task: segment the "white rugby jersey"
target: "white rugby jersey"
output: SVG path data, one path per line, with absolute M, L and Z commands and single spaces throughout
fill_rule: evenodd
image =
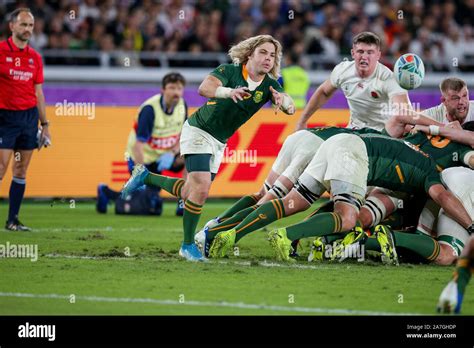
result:
M 407 91 L 399 86 L 395 79 L 392 71 L 381 63 L 377 63 L 374 73 L 370 76 L 366 78 L 362 78 L 357 74 L 354 61 L 343 61 L 334 68 L 330 76 L 330 82 L 336 88 L 341 88 L 348 102 L 350 110 L 350 121 L 347 128 L 358 128 L 369 127 L 380 131 L 384 129 L 385 124 L 391 115 L 389 100 L 393 95 L 407 93 Z
M 423 114 L 433 119 L 438 122 L 446 124 L 450 122 L 447 118 L 446 110 L 445 105 L 441 103 L 437 106 L 427 109 L 423 111 Z M 473 100 L 469 102 L 469 108 L 468 113 L 464 122 L 465 123 L 470 121 L 474 121 L 474 100 Z

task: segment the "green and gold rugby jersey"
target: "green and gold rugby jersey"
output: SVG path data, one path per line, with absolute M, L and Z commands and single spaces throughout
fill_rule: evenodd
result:
M 258 87 L 254 90 L 249 92 L 251 96 L 235 103 L 231 98 L 224 99 L 218 98 L 210 98 L 207 102 L 191 115 L 188 121 L 191 126 L 197 127 L 205 131 L 221 142 L 226 143 L 229 137 L 233 135 L 237 129 L 247 121 L 265 104 L 271 99 L 272 95 L 270 89 L 270 85 L 279 92 L 283 92 L 281 85 L 267 74 Z M 222 64 L 209 74 L 221 80 L 223 86 L 231 88 L 248 87 L 247 79 L 248 75 L 245 65 L 239 64 Z
M 355 134 L 359 135 L 362 134 L 382 134 L 378 131 L 370 128 L 352 129 L 348 128 L 332 127 L 317 127 L 313 128 L 304 129 L 312 133 L 320 138 L 325 141 L 331 137 L 335 135 L 344 133 Z
M 428 135 L 422 132 L 417 132 L 417 133 L 404 137 L 405 140 L 415 145 L 423 151 L 431 156 L 441 170 L 447 168 L 457 166 L 469 166 L 469 160 L 470 156 L 474 156 L 474 150 L 469 146 L 449 140 L 451 139 L 440 136 L 436 136 Z
M 433 159 L 427 154 L 411 143 L 402 139 L 395 139 L 387 136 L 375 134 L 365 134 L 359 135 L 366 145 L 369 162 L 369 173 L 367 183 L 372 186 L 378 186 L 397 191 L 408 192 L 413 193 L 428 192 L 430 187 L 436 184 L 441 184 L 440 176 Z

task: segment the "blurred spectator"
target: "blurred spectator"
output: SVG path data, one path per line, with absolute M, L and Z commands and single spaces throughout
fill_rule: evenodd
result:
M 81 17 L 86 18 L 91 17 L 89 18 L 98 19 L 100 16 L 100 11 L 96 4 L 96 0 L 84 0 L 79 7 L 79 12 L 80 10 Z
M 120 48 L 117 52 L 116 57 L 117 58 L 116 65 L 124 67 L 137 67 L 141 65 L 139 56 L 137 51 L 134 50 L 134 41 L 132 37 L 124 39 Z
M 383 49 L 387 62 L 392 62 L 400 55 L 410 51 L 422 56 L 427 62 L 427 71 L 474 70 L 474 41 L 473 34 L 474 12 L 474 0 L 368 0 L 364 1 L 348 0 L 116 0 L 34 0 L 0 1 L 0 14 L 2 18 L 16 7 L 25 6 L 31 8 L 37 22 L 31 44 L 38 49 L 53 48 L 68 48 L 101 50 L 120 49 L 121 55 L 128 47 L 135 52 L 145 51 L 160 52 L 226 52 L 231 44 L 260 33 L 272 34 L 281 41 L 285 51 L 303 47 L 302 55 L 319 54 L 322 58 L 313 58 L 312 66 L 331 68 L 350 53 L 352 36 L 367 29 L 383 37 Z M 8 28 L 3 21 L 0 36 L 8 32 Z M 458 66 L 453 65 L 453 58 L 457 58 Z
M 452 71 L 456 70 L 458 66 L 462 66 L 465 64 L 465 60 L 467 43 L 462 36 L 461 30 L 457 26 L 449 28 L 448 36 L 443 44 L 444 52 L 445 63 L 448 69 L 448 70 Z
M 33 14 L 36 20 L 35 23 L 35 28 L 37 23 L 37 19 L 41 18 L 43 21 L 48 22 L 51 20 L 54 15 L 54 10 L 51 6 L 47 4 L 45 0 L 34 0 L 32 6 L 30 7 Z
M 286 53 L 284 56 L 284 61 L 285 67 L 282 69 L 279 81 L 285 91 L 293 100 L 296 108 L 302 110 L 306 105 L 306 100 L 310 85 L 310 80 L 307 72 L 301 65 L 300 60 L 298 55 L 294 53 Z
M 145 17 L 143 10 L 137 8 L 128 19 L 125 27 L 123 31 L 123 42 L 127 41 L 127 46 L 129 46 L 129 41 L 131 41 L 131 46 L 126 48 L 127 49 L 138 51 L 142 50 L 144 43 L 144 38 L 142 34 L 141 28 L 141 24 Z M 121 45 L 125 48 L 125 46 Z
M 37 50 L 41 50 L 47 46 L 48 44 L 48 36 L 44 33 L 45 27 L 45 22 L 43 18 L 40 17 L 35 19 L 35 25 L 33 31 L 33 33 L 29 42 L 29 43 L 33 48 Z

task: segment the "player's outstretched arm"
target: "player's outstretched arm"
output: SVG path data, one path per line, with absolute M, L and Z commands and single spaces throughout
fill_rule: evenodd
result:
M 202 96 L 208 98 L 212 98 L 216 97 L 216 92 L 217 88 L 222 87 L 222 82 L 217 78 L 213 76 L 209 75 L 203 80 L 198 89 L 198 93 Z
M 232 88 L 222 86 L 222 82 L 217 78 L 211 75 L 208 75 L 201 84 L 198 89 L 198 93 L 202 96 L 208 98 L 232 98 L 234 102 L 242 101 L 243 99 L 251 96 L 251 94 L 247 92 L 249 88 L 245 87 L 242 87 L 234 89 Z
M 439 184 L 435 184 L 429 188 L 428 193 L 433 200 L 439 205 L 443 208 L 446 213 L 466 229 L 470 227 L 473 223 L 469 215 L 460 201 L 450 192 L 445 189 L 443 185 Z
M 393 96 L 390 101 L 391 105 L 390 109 L 394 111 L 392 115 L 385 125 L 385 129 L 389 135 L 395 138 L 401 138 L 406 131 L 406 125 L 425 125 L 423 126 L 435 125 L 442 126 L 442 124 L 422 114 L 415 111 L 412 107 L 407 93 L 401 93 Z
M 421 116 L 395 115 L 390 118 L 387 122 L 385 126 L 386 131 L 391 137 L 398 138 L 402 137 L 406 131 L 406 125 L 413 125 L 421 126 L 426 126 L 427 130 L 430 125 L 442 126 L 442 124 L 432 119 L 425 116 Z
M 416 129 L 430 135 L 440 135 L 462 144 L 468 145 L 474 148 L 474 132 L 462 129 L 445 126 L 438 127 L 436 126 L 417 126 Z
M 391 110 L 393 110 L 393 117 L 399 116 L 402 119 L 408 124 L 418 125 L 442 125 L 442 124 L 434 120 L 421 112 L 414 110 L 409 99 L 408 93 L 401 93 L 395 95 L 391 97 L 390 101 L 391 105 Z
M 337 88 L 333 86 L 329 79 L 327 79 L 318 87 L 311 97 L 303 111 L 297 123 L 296 128 L 297 131 L 306 128 L 307 122 L 311 116 L 329 100 L 337 89 Z

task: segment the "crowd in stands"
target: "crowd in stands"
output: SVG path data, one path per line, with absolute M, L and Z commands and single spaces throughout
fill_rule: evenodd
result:
M 257 34 L 272 34 L 282 43 L 284 50 L 294 52 L 300 56 L 319 55 L 329 62 L 329 68 L 340 61 L 341 57 L 350 55 L 352 35 L 368 29 L 380 35 L 383 41 L 383 53 L 389 66 L 394 58 L 408 51 L 422 56 L 428 71 L 448 71 L 459 68 L 465 71 L 474 71 L 474 0 L 431 1 L 427 0 L 369 0 L 365 1 L 347 0 L 324 1 L 316 0 L 106 0 L 45 0 L 15 1 L 3 0 L 0 4 L 0 14 L 3 18 L 16 7 L 30 7 L 35 17 L 35 27 L 31 45 L 37 49 L 94 50 L 104 53 L 113 52 L 127 56 L 133 65 L 145 65 L 137 53 L 144 52 L 168 53 L 185 52 L 193 53 L 198 56 L 203 52 L 226 52 L 233 43 Z M 3 41 L 9 33 L 7 21 L 3 20 L 0 36 Z

